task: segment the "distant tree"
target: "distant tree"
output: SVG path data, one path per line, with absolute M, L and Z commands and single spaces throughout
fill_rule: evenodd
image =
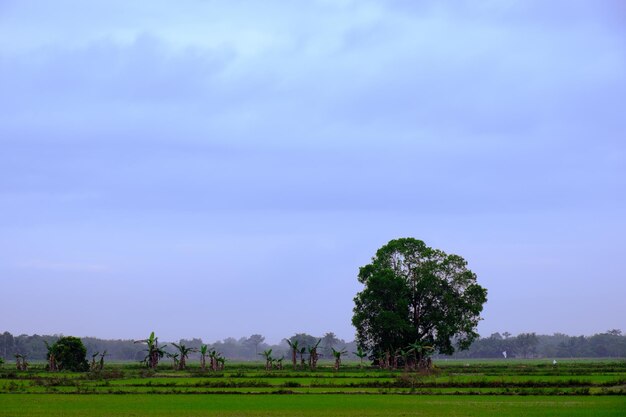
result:
M 53 361 L 49 360 L 53 357 L 56 363 L 56 367 L 60 370 L 67 370 L 77 372 L 81 372 L 89 370 L 89 365 L 86 358 L 87 351 L 81 339 L 76 337 L 66 336 L 57 340 L 54 344 L 49 347 L 48 356 L 49 363 Z
M 357 330 L 358 345 L 364 349 L 372 351 L 372 357 L 378 359 L 383 352 L 387 364 L 396 351 L 415 341 L 431 346 L 441 353 L 452 354 L 457 349 L 466 350 L 478 336 L 476 329 L 487 293 L 476 281 L 476 275 L 467 268 L 467 262 L 461 257 L 428 247 L 421 241 L 409 237 L 391 241 L 377 251 L 371 263 L 359 269 L 359 280 L 365 287 L 355 298 L 354 315 L 352 321 Z
M 333 332 L 326 332 L 322 338 L 322 343 L 321 343 L 323 355 L 327 357 L 332 357 L 332 349 L 340 343 L 340 341 L 337 337 Z
M 503 335 L 505 339 L 508 339 L 512 334 L 507 331 L 506 331 L 502 333 L 502 337 Z
M 265 337 L 259 334 L 253 334 L 247 339 L 245 343 L 250 346 L 254 348 L 255 356 L 259 355 L 258 354 L 258 346 L 264 342 L 265 341 Z
M 618 329 L 611 329 L 606 332 L 606 334 L 613 336 L 620 336 L 622 335 L 622 331 Z
M 538 339 L 535 333 L 521 333 L 515 338 L 514 343 L 514 350 L 520 355 L 525 358 L 530 357 L 536 353 L 536 349 L 538 344 Z
M 15 340 L 13 336 L 10 332 L 6 331 L 0 335 L 0 352 L 2 352 L 2 357 L 6 359 L 7 358 L 14 354 L 15 344 Z

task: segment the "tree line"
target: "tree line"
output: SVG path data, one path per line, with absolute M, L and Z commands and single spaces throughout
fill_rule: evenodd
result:
M 466 350 L 456 352 L 452 355 L 434 355 L 436 359 L 451 358 L 504 358 L 503 351 L 508 358 L 583 358 L 626 357 L 626 337 L 620 330 L 615 329 L 589 336 L 571 336 L 564 334 L 543 335 L 534 333 L 522 333 L 515 336 L 507 332 L 494 333 L 487 337 L 480 337 Z M 194 350 L 188 355 L 195 360 L 201 360 L 201 345 L 207 345 L 231 360 L 265 360 L 263 353 L 272 350 L 271 356 L 276 360 L 283 358 L 285 362 L 293 364 L 293 349 L 290 345 L 297 344 L 297 364 L 301 364 L 301 350 L 306 347 L 307 362 L 310 355 L 309 349 L 319 342 L 317 356 L 326 360 L 336 360 L 333 351 L 345 351 L 341 358 L 360 361 L 355 341 L 347 342 L 329 332 L 320 337 L 302 333 L 286 338 L 280 344 L 268 344 L 262 335 L 257 334 L 237 339 L 232 337 L 212 343 L 204 343 L 201 338 L 183 339 L 176 342 Z M 22 355 L 31 360 L 47 360 L 48 346 L 52 345 L 62 336 L 58 335 L 14 335 L 6 331 L 0 335 L 0 356 L 5 362 L 12 361 L 16 355 Z M 97 353 L 107 352 L 107 359 L 142 361 L 145 356 L 145 345 L 136 344 L 134 340 L 111 340 L 88 337 L 81 338 L 89 357 Z M 167 342 L 166 351 L 171 354 L 179 353 L 172 342 Z
M 479 338 L 472 344 L 468 350 L 456 352 L 452 357 L 457 358 L 598 358 L 621 358 L 626 357 L 626 337 L 619 329 L 613 329 L 602 333 L 595 334 L 591 336 L 571 336 L 561 333 L 556 333 L 552 335 L 539 335 L 535 333 L 520 333 L 516 337 L 507 332 L 491 334 L 489 337 Z M 439 358 L 450 357 L 438 355 Z
M 163 356 L 171 358 L 180 351 L 176 346 L 183 345 L 190 349 L 188 356 L 195 360 L 200 360 L 202 355 L 200 351 L 204 344 L 230 360 L 241 361 L 263 360 L 263 351 L 272 350 L 274 358 L 287 357 L 291 358 L 292 352 L 291 343 L 296 343 L 300 348 L 313 346 L 319 341 L 317 348 L 317 358 L 334 359 L 333 350 L 346 350 L 347 354 L 342 354 L 344 358 L 353 359 L 358 358 L 352 352 L 357 350 L 356 343 L 352 341 L 348 342 L 338 337 L 332 332 L 328 332 L 321 336 L 315 336 L 304 333 L 299 333 L 285 338 L 278 344 L 267 344 L 264 336 L 259 334 L 238 338 L 231 337 L 211 343 L 205 342 L 201 338 L 181 339 L 175 342 L 163 341 Z M 16 354 L 24 356 L 31 360 L 46 360 L 48 355 L 48 348 L 64 335 L 28 335 L 24 334 L 16 336 L 7 331 L 0 334 L 0 358 L 4 358 L 5 362 L 14 358 Z M 145 358 L 146 345 L 135 343 L 136 340 L 129 339 L 125 340 L 119 339 L 110 340 L 91 337 L 80 338 L 87 350 L 87 356 L 105 352 L 108 360 L 118 360 L 141 361 Z

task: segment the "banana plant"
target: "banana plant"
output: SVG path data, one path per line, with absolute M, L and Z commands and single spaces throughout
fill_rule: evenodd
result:
M 358 347 L 356 352 L 351 352 L 354 354 L 360 359 L 360 368 L 364 367 L 363 366 L 363 359 L 369 354 L 360 347 Z
M 344 349 L 336 350 L 332 347 L 331 346 L 332 352 L 332 353 L 335 359 L 335 363 L 334 368 L 337 372 L 339 370 L 341 363 L 341 357 L 342 355 L 347 353 L 348 352 Z
M 17 354 L 17 353 L 14 355 L 16 359 L 16 369 L 22 371 L 27 371 L 29 366 L 29 363 L 25 360 L 27 359 L 27 355 Z
M 305 365 L 305 361 L 304 354 L 306 353 L 307 349 L 306 347 L 301 347 L 299 351 L 301 369 L 304 369 Z
M 201 368 L 204 372 L 206 369 L 206 357 L 208 354 L 208 346 L 203 344 L 202 344 L 200 348 L 199 352 L 201 355 Z
M 179 364 L 180 360 L 179 357 L 180 357 L 179 353 L 167 353 L 167 356 L 173 360 L 173 364 L 172 366 L 174 370 L 178 370 L 179 368 Z
M 95 352 L 97 353 L 92 354 L 92 358 L 90 366 L 90 371 L 95 372 L 97 369 L 98 364 L 96 362 L 96 358 L 99 354 L 99 352 Z
M 408 351 L 413 353 L 414 363 L 415 366 L 424 369 L 430 368 L 431 364 L 430 356 L 434 351 L 434 347 L 425 345 L 417 340 L 408 346 Z
M 226 358 L 220 354 L 220 355 L 217 356 L 216 360 L 218 364 L 218 369 L 222 371 L 224 370 L 225 366 Z
M 146 364 L 146 366 L 154 370 L 157 368 L 159 360 L 167 353 L 163 350 L 166 345 L 159 347 L 158 342 L 158 337 L 155 337 L 155 333 L 151 331 L 150 337 L 146 339 L 142 340 L 138 340 L 133 343 L 144 343 L 148 346 L 146 350 L 147 354 L 145 358 L 141 362 Z
M 188 358 L 189 354 L 189 353 L 197 351 L 196 349 L 192 348 L 190 348 L 181 343 L 181 344 L 172 343 L 172 344 L 179 352 L 179 357 L 180 357 L 178 365 L 178 370 L 184 370 L 186 367 L 186 359 Z
M 266 350 L 261 353 L 258 354 L 265 357 L 266 363 L 265 367 L 266 371 L 270 371 L 272 368 L 272 364 L 274 360 L 271 356 L 272 352 L 272 349 L 268 349 L 270 350 Z
M 54 353 L 52 348 L 47 341 L 43 341 L 47 349 L 48 369 L 51 372 L 55 372 L 59 370 Z
M 402 359 L 404 366 L 405 371 L 409 370 L 411 366 L 409 362 L 411 351 L 409 348 L 403 349 L 399 348 L 396 352 L 397 357 L 403 358 Z
M 322 339 L 318 339 L 317 343 L 314 345 L 308 348 L 309 354 L 309 366 L 311 370 L 315 370 L 317 365 L 317 362 L 319 358 L 319 353 L 318 355 L 317 349 Z
M 99 366 L 99 371 L 102 371 L 104 367 L 104 359 L 107 354 L 107 350 L 106 350 L 100 355 Z
M 217 371 L 218 369 L 218 361 L 217 361 L 219 354 L 215 349 L 211 349 L 208 354 L 209 355 L 210 363 L 210 367 L 212 371 Z
M 281 358 L 276 359 L 276 366 L 278 370 L 282 370 L 283 368 L 283 364 L 284 356 L 281 356 Z
M 292 351 L 292 359 L 293 369 L 296 370 L 297 366 L 297 354 L 299 351 L 300 347 L 299 345 L 299 341 L 297 340 L 292 341 L 288 339 L 285 339 L 290 347 Z

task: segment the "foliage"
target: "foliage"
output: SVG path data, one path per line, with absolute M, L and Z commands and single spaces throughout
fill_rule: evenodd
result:
M 47 358 L 49 361 L 52 357 L 58 370 L 67 370 L 77 372 L 81 372 L 89 370 L 89 365 L 86 358 L 87 351 L 81 339 L 73 336 L 67 336 L 59 338 L 54 344 L 49 346 Z
M 197 349 L 191 348 L 186 346 L 185 344 L 181 343 L 180 344 L 172 343 L 172 344 L 178 351 L 179 359 L 177 368 L 178 370 L 182 370 L 186 369 L 186 361 L 190 353 L 193 352 L 197 351 Z
M 467 349 L 478 336 L 476 329 L 487 293 L 476 281 L 476 275 L 468 269 L 466 261 L 458 255 L 449 255 L 442 251 L 428 247 L 421 241 L 411 238 L 404 238 L 391 241 L 377 251 L 371 263 L 360 268 L 358 279 L 365 287 L 355 298 L 354 316 L 352 322 L 357 330 L 357 341 L 361 347 L 372 351 L 372 357 L 379 360 L 385 353 L 388 362 L 395 352 L 417 341 L 433 347 L 440 353 L 451 354 L 457 349 Z
M 141 362 L 146 364 L 147 367 L 151 369 L 156 369 L 160 360 L 166 353 L 164 349 L 166 345 L 159 347 L 158 343 L 158 339 L 152 331 L 150 335 L 147 339 L 135 341 L 135 343 L 140 343 L 144 344 L 148 347 L 145 349 L 146 355 Z

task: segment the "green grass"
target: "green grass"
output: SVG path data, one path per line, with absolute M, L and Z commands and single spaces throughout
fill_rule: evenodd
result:
M 5 394 L 0 396 L 0 416 L 53 416 L 71 417 L 76 416 L 182 416 L 368 416 L 498 416 L 528 416 L 623 416 L 626 409 L 626 397 L 498 397 L 371 395 L 215 395 L 208 396 L 124 395 L 23 395 Z
M 135 363 L 110 363 L 101 374 L 58 372 L 46 373 L 42 363 L 25 372 L 17 371 L 6 365 L 0 369 L 0 416 L 97 416 L 101 415 L 142 416 L 204 415 L 241 416 L 317 415 L 340 416 L 409 416 L 413 415 L 492 416 L 506 417 L 510 415 L 539 416 L 548 415 L 579 416 L 626 415 L 626 361 L 564 361 L 557 366 L 538 361 L 485 361 L 437 363 L 436 373 L 429 375 L 359 367 L 354 363 L 336 372 L 328 365 L 316 370 L 287 370 L 266 372 L 260 364 L 230 363 L 225 372 L 201 372 L 196 366 L 184 371 L 174 371 L 165 364 L 156 372 L 149 371 Z

